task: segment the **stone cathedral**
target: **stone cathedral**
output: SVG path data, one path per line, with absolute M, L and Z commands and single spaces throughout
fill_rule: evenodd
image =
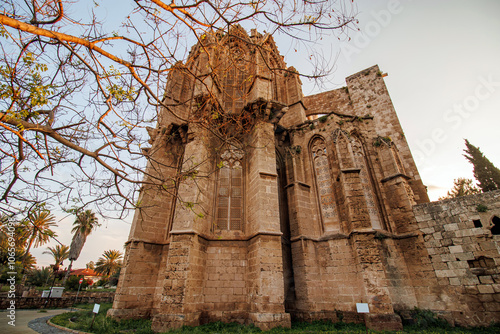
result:
M 372 329 L 401 329 L 403 318 L 415 307 L 432 310 L 451 322 L 468 325 L 488 324 L 500 320 L 499 236 L 492 232 L 500 219 L 500 193 L 494 192 L 452 200 L 430 203 L 383 80 L 384 75 L 376 65 L 346 78 L 346 87 L 311 96 L 303 96 L 300 79 L 294 67 L 287 67 L 271 36 L 235 27 L 227 34 L 203 35 L 184 63 L 178 63 L 169 74 L 162 108 L 159 112 L 157 127 L 148 129 L 151 147 L 144 150 L 148 164 L 129 238 L 118 288 L 110 315 L 117 318 L 152 318 L 154 331 L 215 321 L 248 323 L 266 329 L 278 326 L 290 327 L 291 319 L 308 321 L 320 319 L 365 322 Z M 355 303 L 368 303 L 370 314 L 357 314 Z M 479 202 L 490 209 L 483 213 L 475 210 Z

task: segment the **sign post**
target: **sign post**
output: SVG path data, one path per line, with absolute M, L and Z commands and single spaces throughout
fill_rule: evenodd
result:
M 370 313 L 369 311 L 369 307 L 368 303 L 356 303 L 356 308 L 358 313 L 361 313 L 366 314 Z M 366 333 L 368 333 L 367 323 L 366 319 L 366 315 L 364 315 L 365 329 Z
M 94 304 L 93 312 L 94 314 L 92 322 L 90 326 L 90 328 L 91 330 L 95 319 L 95 318 L 99 311 L 100 305 L 101 304 Z
M 74 305 L 77 301 L 77 300 L 79 293 L 82 282 L 83 284 L 83 279 L 82 277 L 79 281 L 79 285 L 76 297 L 75 298 L 75 302 L 74 300 L 73 307 Z M 72 308 L 69 310 L 72 311 Z

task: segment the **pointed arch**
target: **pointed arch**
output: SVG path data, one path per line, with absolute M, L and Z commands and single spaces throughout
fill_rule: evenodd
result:
M 379 147 L 379 151 L 381 155 L 382 160 L 386 161 L 386 165 L 384 167 L 385 172 L 388 176 L 396 174 L 405 174 L 405 169 L 402 162 L 399 151 L 395 143 L 391 139 L 390 137 L 384 137 L 378 136 L 374 142 L 374 146 Z
M 355 168 L 359 168 L 359 175 L 361 186 L 363 191 L 367 209 L 371 223 L 373 229 L 385 229 L 381 213 L 379 209 L 379 204 L 375 194 L 375 190 L 372 182 L 372 178 L 366 162 L 365 152 L 361 141 L 357 134 L 353 134 L 352 137 L 351 146 Z
M 271 73 L 272 84 L 272 99 L 283 103 L 288 105 L 288 101 L 286 91 L 286 82 L 284 74 L 286 74 L 281 70 L 285 68 L 283 63 L 274 52 L 270 52 L 269 57 L 269 67 L 268 71 L 272 72 Z
M 339 160 L 339 164 L 341 169 L 345 170 L 346 169 L 357 168 L 353 159 L 353 153 L 351 143 L 352 140 L 350 135 L 345 131 L 338 128 L 334 131 L 333 137 L 333 141 L 335 145 L 336 153 Z
M 218 171 L 217 184 L 216 209 L 214 229 L 220 231 L 234 230 L 239 231 L 243 230 L 244 202 L 244 170 L 244 152 L 241 145 L 235 141 L 228 144 L 224 145 L 218 157 Z
M 229 47 L 222 67 L 222 87 L 224 87 L 222 92 L 223 96 L 222 100 L 223 102 L 224 110 L 229 113 L 236 113 L 242 110 L 245 104 L 249 83 L 249 70 L 248 66 L 249 62 L 248 55 L 245 49 L 238 44 L 234 44 Z
M 309 146 L 309 149 L 314 170 L 318 199 L 323 229 L 326 232 L 340 230 L 339 215 L 334 193 L 333 181 L 332 181 L 330 165 L 327 152 L 325 139 L 320 136 L 316 136 L 311 139 Z

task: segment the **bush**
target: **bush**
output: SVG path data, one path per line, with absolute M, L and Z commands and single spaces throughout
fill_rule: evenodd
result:
M 476 208 L 477 212 L 486 212 L 488 211 L 488 207 L 486 205 L 482 204 L 478 204 Z
M 416 308 L 410 312 L 411 317 L 413 320 L 413 326 L 420 329 L 437 328 L 447 329 L 451 327 L 449 323 L 444 319 L 439 317 L 433 312 L 429 310 L 423 310 Z
M 102 286 L 106 285 L 109 281 L 107 278 L 103 278 L 99 280 L 96 284 L 96 286 Z
M 79 287 L 79 280 L 84 277 L 82 276 L 70 276 L 66 282 L 65 287 L 67 291 L 77 291 Z M 81 285 L 80 290 L 82 290 L 89 286 L 89 281 L 84 279 Z
M 27 280 L 29 284 L 37 287 L 41 287 L 46 285 L 49 281 L 49 277 L 50 277 L 52 273 L 50 267 L 43 267 L 40 269 L 35 269 L 30 272 L 28 277 Z
M 328 115 L 324 115 L 318 118 L 319 122 L 324 123 L 328 120 Z

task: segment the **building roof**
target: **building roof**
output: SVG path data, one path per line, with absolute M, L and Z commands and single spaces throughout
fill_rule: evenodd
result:
M 79 269 L 71 270 L 70 275 L 81 276 L 81 275 L 86 276 L 99 276 L 101 275 L 94 271 L 95 270 L 85 268 L 86 269 Z

